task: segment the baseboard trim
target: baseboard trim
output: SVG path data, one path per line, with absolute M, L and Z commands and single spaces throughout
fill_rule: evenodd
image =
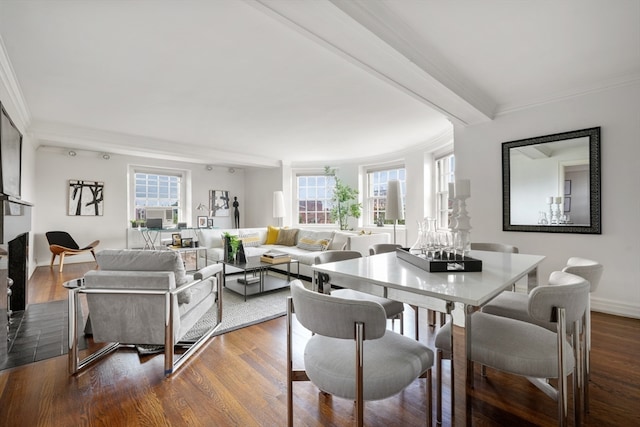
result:
M 627 304 L 612 300 L 592 297 L 591 300 L 591 310 L 594 311 L 621 316 L 640 319 L 640 307 L 636 305 Z

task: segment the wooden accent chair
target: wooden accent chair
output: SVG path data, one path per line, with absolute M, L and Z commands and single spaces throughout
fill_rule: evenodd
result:
M 60 255 L 59 272 L 63 271 L 64 260 L 65 256 L 77 255 L 82 253 L 89 252 L 93 255 L 94 259 L 96 258 L 95 253 L 95 247 L 101 242 L 97 240 L 82 248 L 79 247 L 79 246 L 69 233 L 62 231 L 51 231 L 46 233 L 46 235 L 52 255 L 50 266 L 53 267 L 56 256 Z

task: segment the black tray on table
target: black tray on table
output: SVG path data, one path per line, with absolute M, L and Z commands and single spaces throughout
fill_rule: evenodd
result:
M 416 255 L 410 253 L 409 248 L 398 248 L 396 251 L 397 257 L 422 269 L 431 272 L 477 272 L 482 271 L 482 261 L 468 256 L 462 256 L 458 254 L 445 253 L 448 259 L 429 259 Z

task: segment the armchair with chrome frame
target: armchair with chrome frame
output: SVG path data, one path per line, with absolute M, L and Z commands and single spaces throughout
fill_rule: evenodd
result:
M 123 345 L 151 345 L 164 346 L 164 376 L 171 375 L 210 338 L 221 323 L 222 313 L 222 264 L 209 265 L 192 275 L 186 274 L 181 256 L 178 252 L 155 250 L 105 250 L 97 253 L 97 259 L 100 269 L 86 272 L 83 286 L 69 290 L 69 370 L 72 375 Z M 76 312 L 79 294 L 86 294 L 89 317 L 94 342 L 104 342 L 109 344 L 83 359 L 79 359 Z M 204 334 L 194 342 L 181 342 L 184 336 L 209 310 L 217 310 L 215 320 Z M 176 355 L 176 346 L 186 347 L 187 351 Z

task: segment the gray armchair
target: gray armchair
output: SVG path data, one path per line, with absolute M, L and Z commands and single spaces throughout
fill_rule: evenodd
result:
M 483 311 L 474 313 L 471 317 L 471 346 L 469 363 L 476 362 L 509 373 L 526 377 L 546 394 L 558 401 L 559 425 L 565 425 L 567 418 L 567 376 L 573 374 L 574 411 L 576 419 L 576 426 L 580 424 L 580 411 L 579 407 L 580 363 L 576 356 L 582 344 L 580 334 L 573 332 L 573 347 L 567 338 L 567 331 L 578 331 L 588 304 L 589 292 L 589 283 L 581 277 L 563 272 L 552 272 L 548 283 L 554 286 L 537 286 L 526 298 L 527 315 L 532 322 L 525 321 L 489 314 Z M 435 342 L 438 373 L 437 394 L 437 420 L 441 421 L 441 390 L 443 353 L 451 354 L 451 321 L 437 332 Z M 545 379 L 558 378 L 557 389 L 553 388 Z M 540 325 L 553 325 L 553 331 Z
M 222 315 L 222 265 L 212 265 L 201 269 L 192 276 L 186 274 L 180 253 L 172 251 L 124 250 L 105 250 L 95 254 L 100 269 L 88 272 L 84 278 L 84 286 L 70 291 L 69 318 L 69 371 L 74 374 L 87 365 L 113 351 L 122 344 L 143 345 L 164 345 L 165 375 L 170 375 L 176 370 L 210 337 L 220 324 Z M 78 296 L 86 293 L 92 332 L 94 342 L 109 342 L 106 347 L 80 361 L 78 357 L 76 322 L 75 316 Z M 180 355 L 175 354 L 175 347 L 186 333 L 209 311 L 217 308 L 216 321 L 206 333 L 193 344 L 187 343 L 188 350 Z
M 551 330 L 555 330 L 556 325 L 551 322 L 537 320 L 531 317 L 528 311 L 528 295 L 522 293 L 504 292 L 483 307 L 482 311 L 486 313 L 533 323 Z M 591 331 L 590 298 L 581 327 L 587 341 L 580 349 L 579 360 L 582 364 L 580 368 L 583 406 L 585 413 L 589 408 L 589 387 L 590 365 Z M 598 288 L 603 271 L 603 265 L 595 261 L 578 257 L 570 257 L 562 271 L 581 277 L 590 283 L 590 294 Z M 558 280 L 551 277 L 548 285 L 558 284 Z M 571 325 L 568 332 L 573 333 Z
M 386 315 L 383 307 L 377 302 L 341 298 L 308 290 L 298 279 L 291 282 L 291 294 L 287 306 L 287 393 L 288 425 L 293 427 L 293 381 L 311 381 L 322 391 L 339 397 L 355 401 L 357 426 L 363 426 L 364 401 L 384 399 L 399 393 L 419 377 L 427 378 L 426 391 L 427 401 L 425 407 L 427 425 L 431 425 L 431 368 L 433 364 L 433 352 L 422 343 L 386 329 Z M 292 331 L 294 315 L 300 324 L 314 334 L 307 342 L 304 351 L 304 370 L 293 370 Z

